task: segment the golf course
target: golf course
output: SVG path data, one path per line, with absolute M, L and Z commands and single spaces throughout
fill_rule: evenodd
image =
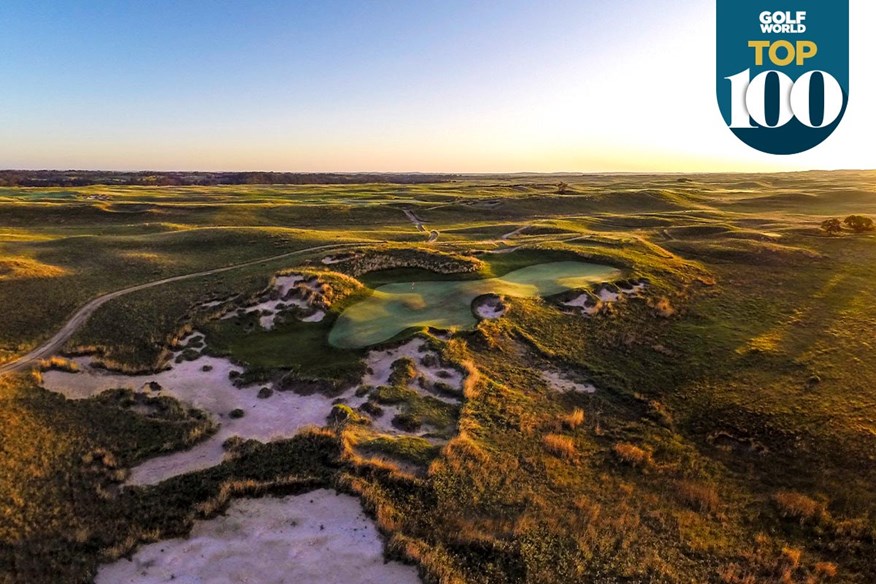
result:
M 876 580 L 876 235 L 876 170 L 757 174 L 546 174 L 325 177 L 296 184 L 84 184 L 77 186 L 0 186 L 0 582 L 98 582 L 235 581 L 266 568 L 262 581 L 481 583 L 597 582 L 866 584 Z M 302 550 L 287 569 L 288 549 Z

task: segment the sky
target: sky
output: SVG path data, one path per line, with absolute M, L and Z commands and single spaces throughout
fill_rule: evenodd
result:
M 351 0 L 287 1 L 157 0 L 1 0 L 0 5 L 0 168 L 36 169 L 353 171 L 408 172 L 637 172 L 764 171 L 876 167 L 876 148 L 871 147 L 876 124 L 876 75 L 872 74 L 868 29 L 876 19 L 876 2 L 852 0 L 850 102 L 844 119 L 832 137 L 811 151 L 785 158 L 756 152 L 735 138 L 723 122 L 715 98 L 715 0 Z

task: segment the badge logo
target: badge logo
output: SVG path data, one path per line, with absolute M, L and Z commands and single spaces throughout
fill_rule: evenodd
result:
M 737 137 L 751 147 L 766 153 L 785 155 L 803 152 L 820 144 L 835 130 L 844 115 L 848 101 L 849 75 L 849 0 L 717 0 L 717 52 L 716 75 L 718 104 L 726 124 Z

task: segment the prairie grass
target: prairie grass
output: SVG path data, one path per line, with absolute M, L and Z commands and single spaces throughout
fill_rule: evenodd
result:
M 571 460 L 575 458 L 576 454 L 576 447 L 573 439 L 567 436 L 556 434 L 547 434 L 543 439 L 544 444 L 548 451 L 555 456 Z

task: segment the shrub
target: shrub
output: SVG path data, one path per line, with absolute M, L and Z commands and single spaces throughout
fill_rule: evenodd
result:
M 234 451 L 240 448 L 244 444 L 245 440 L 241 437 L 236 435 L 228 438 L 224 441 L 222 446 L 225 451 Z
M 38 366 L 41 371 L 47 371 L 52 369 L 70 373 L 77 373 L 80 369 L 77 363 L 65 358 L 56 356 L 52 356 L 50 359 L 42 359 L 38 362 Z
M 245 413 L 243 409 L 237 408 L 236 408 L 229 413 L 229 418 L 234 419 L 238 419 L 244 417 Z
M 367 424 L 371 422 L 346 404 L 335 404 L 332 408 L 328 418 L 333 422 L 338 423 L 348 422 L 352 423 Z
M 259 391 L 257 395 L 258 398 L 262 399 L 266 399 L 270 397 L 273 393 L 272 389 L 268 387 L 262 387 Z
M 585 412 L 580 408 L 575 408 L 571 413 L 561 416 L 560 419 L 562 426 L 568 429 L 573 430 L 583 424 L 585 420 Z
M 573 459 L 576 453 L 576 448 L 573 439 L 569 437 L 557 434 L 548 434 L 544 437 L 543 441 L 548 451 L 555 456 L 560 458 Z
M 837 572 L 837 564 L 830 562 L 817 562 L 814 567 L 815 574 L 824 578 L 832 578 L 836 576 Z
M 649 466 L 654 463 L 651 453 L 639 447 L 629 443 L 617 443 L 613 448 L 615 455 L 624 463 L 636 466 Z
M 375 403 L 370 401 L 367 401 L 358 408 L 362 411 L 374 417 L 379 417 L 383 415 L 384 411 L 380 406 Z
M 875 229 L 874 222 L 871 218 L 858 215 L 850 215 L 844 219 L 843 223 L 853 231 L 857 233 L 872 231 Z
M 422 422 L 414 416 L 410 414 L 404 413 L 405 414 L 400 414 L 394 417 L 391 422 L 394 427 L 406 432 L 416 432 L 421 428 Z
M 826 514 L 826 510 L 823 504 L 801 493 L 790 491 L 779 491 L 774 495 L 773 499 L 783 517 L 795 518 L 800 520 L 801 524 L 809 520 L 814 520 L 822 517 Z
M 842 225 L 839 219 L 834 218 L 823 221 L 820 226 L 820 228 L 829 235 L 833 235 L 842 232 Z
M 668 298 L 662 297 L 656 301 L 653 306 L 657 315 L 664 318 L 668 318 L 674 315 L 676 311 L 672 306 Z
M 409 358 L 403 358 L 396 361 L 392 364 L 392 372 L 389 378 L 389 383 L 394 386 L 405 386 L 416 378 L 418 372 L 415 362 Z
M 789 547 L 782 547 L 782 557 L 785 561 L 793 570 L 799 566 L 802 555 L 802 551 L 798 549 Z
M 701 512 L 709 513 L 713 513 L 717 511 L 720 505 L 720 499 L 716 490 L 713 486 L 689 481 L 680 481 L 676 483 L 676 492 L 680 500 L 689 506 Z

